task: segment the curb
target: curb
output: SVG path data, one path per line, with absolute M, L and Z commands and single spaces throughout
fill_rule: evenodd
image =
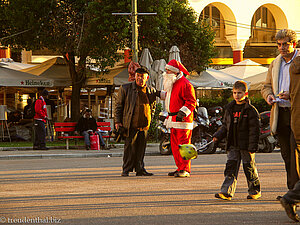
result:
M 10 160 L 29 159 L 45 159 L 64 158 L 93 158 L 108 157 L 106 158 L 115 157 L 123 157 L 123 153 L 75 153 L 71 154 L 30 154 L 14 155 L 10 155 L 0 156 L 0 160 Z M 145 156 L 160 156 L 160 153 L 158 152 L 147 152 L 146 151 Z

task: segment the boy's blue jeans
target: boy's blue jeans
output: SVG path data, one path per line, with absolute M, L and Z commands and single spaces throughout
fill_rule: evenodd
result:
M 83 131 L 82 134 L 84 137 L 85 145 L 90 146 L 90 139 L 89 135 L 90 136 L 88 132 L 87 131 Z M 100 145 L 101 146 L 105 146 L 105 143 L 101 134 L 101 132 L 97 131 L 94 132 L 97 133 L 99 137 Z
M 237 181 L 238 174 L 241 161 L 243 161 L 243 168 L 245 175 L 247 179 L 248 187 L 248 192 L 250 195 L 254 195 L 260 192 L 260 183 L 257 171 L 255 160 L 255 153 L 252 153 L 245 150 L 240 150 L 234 147 L 230 147 L 229 151 L 227 153 L 227 160 L 226 167 L 224 173 L 225 179 L 223 183 L 221 188 L 221 192 L 229 195 L 233 197 L 235 193 Z

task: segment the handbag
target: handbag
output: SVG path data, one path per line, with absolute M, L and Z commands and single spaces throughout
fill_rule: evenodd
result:
M 100 150 L 100 143 L 98 134 L 94 133 L 93 132 L 90 136 L 90 146 L 91 150 Z

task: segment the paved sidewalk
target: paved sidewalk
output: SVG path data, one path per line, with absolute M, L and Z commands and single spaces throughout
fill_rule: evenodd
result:
M 86 150 L 82 148 L 78 149 L 71 149 L 67 150 L 61 147 L 52 147 L 48 150 L 32 150 L 32 147 L 20 147 L 16 148 L 12 147 L 0 148 L 0 160 L 26 159 L 41 158 L 77 158 L 100 157 L 123 157 L 123 144 L 115 144 L 114 147 L 108 150 Z M 148 143 L 147 146 L 145 156 L 153 155 L 160 155 L 159 150 L 159 143 Z

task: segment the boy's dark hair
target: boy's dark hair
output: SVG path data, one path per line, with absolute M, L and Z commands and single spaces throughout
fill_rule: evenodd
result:
M 240 89 L 245 92 L 249 92 L 248 91 L 247 83 L 241 80 L 240 81 L 236 81 L 233 86 L 233 89 Z
M 146 72 L 149 76 L 150 74 L 150 73 L 148 69 L 145 67 L 143 66 L 141 67 L 137 69 L 136 69 L 135 73 L 145 74 Z

